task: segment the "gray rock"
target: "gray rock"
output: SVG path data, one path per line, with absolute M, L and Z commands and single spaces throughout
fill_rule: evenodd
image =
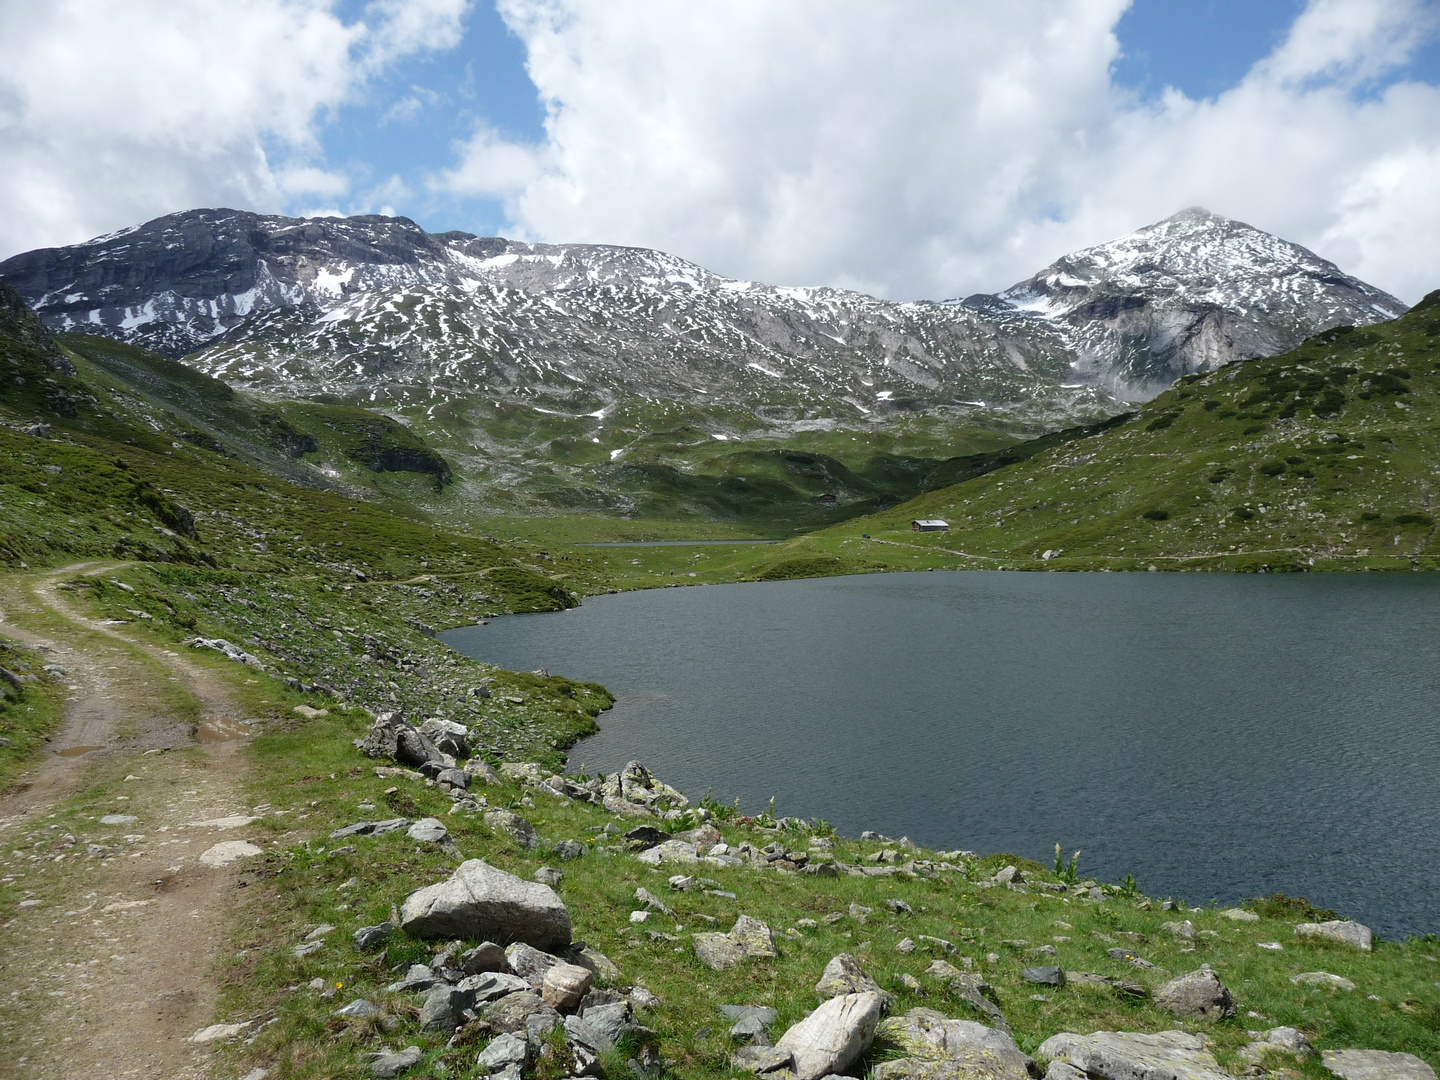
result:
M 749 1017 L 753 1017 L 767 1027 L 774 1023 L 778 1018 L 778 1011 L 770 1007 L 727 1004 L 723 1004 L 718 1007 L 720 1012 L 729 1019 L 738 1020 Z
M 411 1046 L 400 1051 L 383 1051 L 375 1055 L 368 1067 L 371 1075 L 381 1080 L 392 1080 L 401 1072 L 417 1064 L 423 1056 L 419 1046 Z
M 1260 916 L 1254 912 L 1243 908 L 1233 907 L 1219 912 L 1221 916 L 1234 921 L 1247 922 L 1256 922 L 1260 921 Z
M 637 860 L 652 866 L 658 866 L 669 863 L 693 863 L 698 861 L 699 857 L 696 847 L 687 841 L 676 839 L 670 839 L 642 852 L 637 856 Z
M 578 943 L 566 951 L 566 958 L 572 963 L 588 968 L 595 975 L 596 979 L 608 982 L 617 982 L 621 977 L 621 972 L 618 966 L 606 956 L 595 949 L 582 943 Z
M 693 937 L 693 945 L 697 958 L 708 967 L 717 971 L 728 970 L 746 959 L 746 953 L 728 933 L 696 933 Z
M 1326 939 L 1343 943 L 1365 951 L 1373 951 L 1373 933 L 1370 928 L 1352 920 L 1335 920 L 1319 923 L 1303 923 L 1296 926 L 1294 933 L 1298 936 Z
M 421 964 L 414 964 L 409 967 L 405 978 L 390 984 L 385 988 L 387 992 L 402 992 L 428 989 L 438 981 L 437 977 L 429 966 Z
M 577 841 L 566 839 L 558 842 L 554 845 L 553 852 L 558 859 L 565 861 L 581 858 L 587 854 L 588 850 L 585 845 Z
M 975 1022 L 948 1018 L 933 1009 L 918 1008 L 879 1024 L 878 1034 L 899 1046 L 903 1057 L 878 1064 L 873 1073 L 875 1080 L 1028 1080 L 1035 1063 L 1017 1047 L 1010 1035 Z
M 500 783 L 500 778 L 492 767 L 484 759 L 472 757 L 464 764 L 464 770 L 470 777 L 472 782 L 476 781 L 488 785 L 494 785 Z
M 730 932 L 730 936 L 749 958 L 772 958 L 778 955 L 771 930 L 764 922 L 746 915 L 740 915 Z
M 407 831 L 407 836 L 412 840 L 437 843 L 443 840 L 449 835 L 446 826 L 436 818 L 428 817 L 419 820 L 412 824 Z
M 471 778 L 469 773 L 461 768 L 442 768 L 434 777 L 435 781 L 442 787 L 446 786 L 463 791 L 468 789 Z
M 876 982 L 864 972 L 858 960 L 852 954 L 842 953 L 832 958 L 828 963 L 815 987 L 816 995 L 823 1001 L 838 996 L 867 992 L 879 993 L 888 1002 L 889 995 L 884 993 Z
M 1162 924 L 1162 929 L 1169 933 L 1177 939 L 1194 940 L 1196 936 L 1196 930 L 1194 925 L 1189 919 L 1181 921 L 1169 921 Z
M 1301 973 L 1291 977 L 1292 984 L 1304 984 L 1345 991 L 1353 991 L 1357 988 L 1355 983 L 1343 977 L 1323 971 Z
M 749 1015 L 737 1020 L 730 1029 L 729 1034 L 733 1039 L 759 1046 L 769 1046 L 770 1042 L 767 1025 L 763 1023 L 755 1015 Z
M 553 967 L 564 962 L 560 957 L 540 950 L 518 941 L 507 948 L 505 954 L 510 970 L 536 987 L 540 987 L 546 973 Z
M 571 941 L 571 922 L 565 905 L 549 887 L 522 879 L 490 866 L 482 860 L 467 860 L 446 881 L 417 890 L 406 897 L 401 910 L 401 925 L 407 932 L 422 938 L 508 938 L 543 948 L 563 948 Z
M 553 888 L 558 887 L 564 876 L 562 872 L 547 866 L 541 866 L 535 870 L 532 876 L 537 881 Z
M 794 1062 L 794 1055 L 790 1050 L 773 1047 L 745 1046 L 736 1051 L 732 1058 L 732 1063 L 736 1068 L 754 1073 L 761 1076 L 784 1072 L 786 1076 L 794 1074 L 789 1071 Z
M 633 1014 L 629 1002 L 621 1000 L 616 1002 L 589 1006 L 583 1009 L 581 1014 L 588 1024 L 605 1039 L 609 1046 L 613 1046 L 624 1032 L 636 1026 L 633 1022 Z
M 487 1004 L 513 993 L 530 991 L 534 989 L 528 981 L 507 972 L 492 971 L 469 976 L 461 980 L 457 988 L 469 993 L 475 1005 Z
M 1259 1065 L 1267 1054 L 1282 1053 L 1293 1055 L 1307 1055 L 1313 1052 L 1313 1047 L 1307 1037 L 1300 1031 L 1292 1027 L 1277 1027 L 1264 1032 L 1249 1032 L 1253 1041 L 1239 1051 L 1240 1058 Z
M 674 918 L 674 911 L 656 896 L 643 887 L 638 887 L 635 892 L 635 900 L 649 910 L 656 911 Z
M 1057 1060 L 1051 1061 L 1044 1076 L 1044 1080 L 1087 1080 L 1087 1074 L 1064 1061 Z
M 356 999 L 336 1011 L 332 1015 L 343 1018 L 352 1019 L 362 1019 L 380 1015 L 382 1010 L 373 1003 L 365 999 Z
M 509 972 L 509 964 L 504 951 L 497 943 L 486 941 L 481 944 L 463 953 L 459 960 L 460 969 L 464 975 L 475 975 L 487 972 Z
M 512 1033 L 502 1033 L 493 1039 L 477 1057 L 476 1064 L 482 1071 L 492 1073 L 497 1072 L 509 1065 L 518 1065 L 523 1069 L 530 1059 L 530 1047 L 525 1039 Z
M 540 995 L 531 990 L 526 990 L 509 994 L 488 1004 L 482 1011 L 482 1018 L 496 1030 L 502 1032 L 527 1032 L 529 1018 L 534 1015 L 549 1013 L 558 1020 L 558 1014 L 544 1002 Z
M 1154 1004 L 1179 1016 L 1204 1020 L 1218 1020 L 1235 1015 L 1236 1007 L 1233 996 L 1208 966 L 1203 964 L 1199 970 L 1183 975 L 1169 981 L 1155 991 Z
M 522 847 L 528 850 L 536 848 L 540 841 L 534 829 L 528 821 L 516 813 L 506 810 L 493 810 L 485 813 L 483 819 L 485 825 L 493 831 L 504 833 Z
M 344 839 L 352 836 L 367 835 L 373 835 L 378 836 L 407 827 L 410 823 L 406 818 L 395 818 L 381 821 L 365 821 L 354 823 L 336 830 L 329 834 L 330 839 Z
M 1180 1031 L 1166 1031 L 1153 1034 L 1099 1031 L 1087 1036 L 1065 1032 L 1053 1036 L 1041 1044 L 1037 1051 L 1038 1056 L 1063 1061 L 1098 1080 L 1233 1080 L 1205 1048 L 1204 1040 L 1199 1036 Z
M 455 986 L 437 984 L 427 992 L 421 1007 L 419 1019 L 421 1031 L 437 1030 L 449 1034 L 462 1022 L 461 1014 L 474 1003 L 474 995 Z
M 1345 1080 L 1436 1080 L 1435 1070 L 1421 1059 L 1411 1054 L 1367 1049 L 1323 1050 L 1322 1059 L 1327 1070 Z
M 1065 982 L 1065 974 L 1062 969 L 1056 966 L 1038 966 L 1022 968 L 1022 979 L 1026 982 L 1039 985 L 1064 986 Z
M 384 943 L 394 932 L 396 928 L 394 923 L 387 921 L 373 926 L 361 927 L 354 932 L 353 939 L 357 948 L 363 951 L 367 951 Z
M 818 1080 L 830 1073 L 842 1073 L 868 1050 L 873 1040 L 882 1010 L 882 997 L 874 991 L 832 998 L 823 1003 L 807 1017 L 787 1030 L 777 1042 L 776 1049 L 793 1055 L 796 1080 Z
M 563 1022 L 567 1044 L 575 1061 L 577 1074 L 582 1076 L 599 1074 L 598 1063 L 600 1054 L 612 1048 L 614 1043 L 608 1041 L 594 1027 L 580 1016 L 567 1016 Z

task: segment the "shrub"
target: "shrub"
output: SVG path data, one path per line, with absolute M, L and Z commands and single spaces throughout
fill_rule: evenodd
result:
M 1242 904 L 1264 918 L 1282 919 L 1287 921 L 1308 922 L 1322 922 L 1338 920 L 1340 915 L 1333 910 L 1314 907 L 1306 898 L 1292 898 L 1280 892 L 1268 897 L 1249 898 Z
M 1246 506 L 1238 506 L 1232 509 L 1232 516 L 1242 521 L 1248 521 L 1252 519 L 1256 516 L 1256 512 L 1253 508 Z
M 1156 508 L 1144 511 L 1142 517 L 1149 520 L 1158 521 L 1164 521 L 1169 519 L 1170 515 L 1168 511 L 1164 509 Z
M 1260 472 L 1267 476 L 1275 477 L 1283 474 L 1286 470 L 1287 466 L 1284 461 L 1276 460 L 1270 460 L 1261 463 L 1258 468 Z
M 1204 402 L 1202 407 L 1206 412 L 1214 411 L 1220 407 L 1220 402 L 1217 400 L 1211 399 Z
M 1421 512 L 1411 512 L 1395 515 L 1394 521 L 1395 525 L 1417 525 L 1430 526 L 1434 524 L 1434 519 L 1431 515 Z
M 1230 477 L 1232 471 L 1227 468 L 1220 468 L 1213 473 L 1208 477 L 1208 481 L 1212 484 L 1217 484 L 1223 482 Z
M 1160 416 L 1153 420 L 1146 426 L 1145 431 L 1149 432 L 1162 430 L 1171 426 L 1178 417 L 1178 414 L 1172 413 Z
M 1262 424 L 1257 424 L 1246 427 L 1243 431 L 1242 434 L 1246 436 L 1258 434 L 1264 431 L 1266 425 Z

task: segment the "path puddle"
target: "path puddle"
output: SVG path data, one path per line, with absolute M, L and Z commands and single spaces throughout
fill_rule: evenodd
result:
M 80 756 L 95 751 L 104 749 L 104 746 L 94 745 L 81 745 L 64 748 L 56 752 L 58 756 L 67 757 L 73 757 Z
M 196 734 L 197 743 L 206 744 L 226 742 L 248 737 L 251 733 L 249 721 L 226 718 L 210 718 L 201 721 Z

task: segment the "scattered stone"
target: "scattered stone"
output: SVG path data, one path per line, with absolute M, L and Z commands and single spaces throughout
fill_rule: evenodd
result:
M 436 1030 L 449 1035 L 462 1021 L 461 1014 L 473 1004 L 473 996 L 455 986 L 437 984 L 427 992 L 422 1004 L 419 1017 L 420 1031 Z
M 835 997 L 823 1003 L 807 1017 L 787 1030 L 777 1042 L 775 1050 L 792 1054 L 796 1080 L 817 1080 L 831 1074 L 842 1073 L 868 1050 L 873 1040 L 882 1010 L 882 995 L 868 992 Z
M 1043 1080 L 1088 1080 L 1086 1073 L 1061 1060 L 1055 1060 L 1050 1062 Z
M 1057 966 L 1022 967 L 1022 979 L 1026 982 L 1039 985 L 1065 986 L 1065 972 Z
M 1005 885 L 1010 884 L 1022 884 L 1026 881 L 1022 873 L 1014 864 L 1005 867 L 994 875 L 993 881 L 997 884 Z
M 493 1039 L 477 1057 L 476 1063 L 482 1072 L 496 1073 L 511 1065 L 517 1066 L 522 1069 L 528 1063 L 530 1056 L 530 1047 L 525 1039 L 513 1033 L 503 1033 Z
M 408 828 L 407 835 L 412 840 L 425 843 L 439 843 L 448 837 L 448 829 L 438 818 L 428 817 L 417 821 Z
M 545 975 L 551 968 L 564 962 L 559 957 L 532 947 L 520 941 L 509 946 L 505 953 L 509 969 L 535 987 L 539 987 L 542 983 Z
M 671 835 L 653 826 L 643 825 L 635 828 L 624 834 L 624 840 L 634 851 L 643 851 L 671 839 Z
M 848 914 L 858 922 L 863 925 L 867 922 L 869 915 L 873 913 L 873 909 L 853 902 L 849 905 Z
M 398 1052 L 384 1051 L 375 1054 L 369 1066 L 370 1074 L 380 1080 L 392 1080 L 401 1072 L 417 1064 L 423 1056 L 419 1046 L 410 1046 Z
M 642 986 L 637 985 L 632 988 L 628 995 L 629 1000 L 633 1007 L 652 1010 L 660 1007 L 660 1000 L 651 992 Z
M 910 937 L 904 937 L 895 946 L 895 951 L 905 955 L 908 955 L 914 952 L 916 947 L 915 943 Z
M 522 847 L 531 851 L 539 845 L 539 838 L 531 824 L 518 814 L 507 810 L 493 810 L 485 813 L 483 819 L 485 826 L 491 830 L 504 833 Z
M 898 915 L 914 915 L 913 908 L 907 903 L 898 899 L 887 899 L 885 902 L 886 906 L 894 913 Z
M 746 915 L 740 915 L 729 934 L 748 958 L 772 958 L 778 956 L 772 931 L 764 922 Z
M 386 991 L 390 993 L 423 990 L 430 989 L 438 980 L 435 974 L 429 966 L 421 964 L 411 964 L 404 978 L 385 987 Z
M 553 888 L 558 887 L 564 876 L 563 872 L 547 866 L 541 866 L 535 870 L 532 876 L 536 881 Z
M 884 993 L 876 982 L 864 972 L 858 960 L 851 954 L 842 953 L 831 958 L 814 988 L 821 1002 L 839 996 L 869 992 L 881 994 L 883 1000 L 888 1001 L 889 995 Z
M 1322 1059 L 1327 1070 L 1345 1080 L 1437 1080 L 1434 1068 L 1412 1054 L 1365 1049 L 1323 1050 Z
M 752 1046 L 741 1047 L 732 1057 L 732 1063 L 736 1068 L 764 1076 L 771 1074 L 778 1074 L 789 1077 L 795 1074 L 789 1070 L 794 1063 L 794 1054 L 789 1050 L 784 1050 L 774 1047 Z
M 247 1031 L 250 1026 L 249 1022 L 228 1024 L 214 1024 L 199 1030 L 185 1041 L 195 1044 L 208 1044 L 213 1042 L 235 1038 Z
M 660 866 L 666 863 L 693 863 L 698 861 L 699 855 L 695 846 L 687 841 L 676 839 L 669 839 L 640 853 L 636 859 L 650 866 Z
M 1353 991 L 1357 988 L 1355 983 L 1343 977 L 1325 971 L 1312 971 L 1298 974 L 1290 978 L 1291 984 L 1301 984 L 1317 986 L 1345 991 Z
M 333 1016 L 348 1019 L 363 1019 L 379 1015 L 382 1010 L 372 1002 L 362 998 L 357 998 L 341 1008 L 334 1011 Z
M 362 951 L 367 951 L 385 942 L 394 932 L 396 928 L 394 923 L 387 921 L 376 925 L 358 928 L 352 936 L 356 947 Z
M 638 887 L 635 892 L 635 900 L 651 911 L 655 911 L 674 918 L 674 911 L 656 896 L 643 887 Z
M 1196 936 L 1196 928 L 1189 919 L 1177 922 L 1173 921 L 1163 923 L 1162 928 L 1176 938 L 1186 940 L 1194 940 Z
M 713 970 L 724 971 L 734 967 L 746 958 L 745 950 L 727 933 L 706 932 L 693 935 L 693 947 L 697 957 L 702 963 Z
M 612 1047 L 625 1032 L 645 1030 L 634 1023 L 630 1003 L 622 998 L 616 1001 L 582 1007 L 581 1014 L 586 1022 Z
M 345 839 L 353 836 L 368 835 L 379 836 L 405 828 L 410 824 L 409 820 L 404 818 L 395 818 L 382 821 L 367 821 L 357 822 L 333 831 L 329 836 L 330 839 Z
M 464 764 L 464 770 L 470 777 L 472 782 L 477 781 L 487 785 L 494 785 L 500 783 L 500 778 L 493 768 L 482 758 L 472 757 Z
M 509 965 L 504 950 L 497 944 L 491 941 L 487 941 L 463 953 L 459 959 L 459 966 L 462 973 L 467 976 L 490 972 L 509 972 Z
M 542 1026 L 548 1017 L 550 1028 L 559 1022 L 558 1013 L 544 1002 L 540 995 L 531 990 L 509 994 L 489 1004 L 482 1012 L 483 1020 L 499 1032 L 529 1032 L 530 1018 L 536 1016 L 540 1017 L 537 1027 Z
M 588 968 L 561 962 L 545 971 L 542 981 L 542 996 L 547 1003 L 558 1011 L 565 1012 L 574 1010 L 590 988 L 594 975 Z
M 1303 1033 L 1292 1027 L 1277 1027 L 1264 1032 L 1248 1032 L 1253 1041 L 1239 1051 L 1240 1057 L 1253 1063 L 1259 1064 L 1267 1053 L 1285 1053 L 1295 1055 L 1307 1055 L 1313 1052 L 1313 1048 L 1307 1037 Z
M 632 924 L 642 924 L 646 922 L 651 918 L 652 912 L 645 910 L 632 910 L 629 915 L 629 922 Z
M 874 1080 L 940 1080 L 947 1078 L 970 1080 L 1029 1080 L 1036 1064 L 1017 1047 L 1010 1035 L 975 1022 L 948 1018 L 932 1009 L 916 1008 L 899 1017 L 887 1020 L 879 1025 L 877 1034 L 901 1048 L 903 1056 L 877 1065 L 873 1072 Z
M 121 825 L 132 824 L 138 821 L 138 817 L 133 815 L 115 814 L 108 814 L 100 817 L 98 823 L 102 825 Z
M 515 993 L 533 991 L 532 985 L 526 980 L 510 973 L 494 971 L 466 977 L 460 981 L 457 987 L 470 995 L 474 1005 L 484 1005 Z
M 324 942 L 320 940 L 315 941 L 307 942 L 294 946 L 292 950 L 293 954 L 296 958 L 302 958 L 323 948 Z
M 509 938 L 539 947 L 562 948 L 571 942 L 571 922 L 565 905 L 549 886 L 526 881 L 479 860 L 467 860 L 444 882 L 418 889 L 405 898 L 401 913 L 401 927 L 413 935 L 431 938 Z
M 1373 933 L 1370 928 L 1352 920 L 1334 920 L 1320 923 L 1303 923 L 1296 926 L 1295 932 L 1297 936 L 1327 939 L 1340 942 L 1368 952 L 1373 950 Z
M 1155 991 L 1154 1000 L 1156 1005 L 1182 1017 L 1206 1020 L 1218 1020 L 1235 1015 L 1236 1007 L 1233 995 L 1221 982 L 1208 965 L 1204 965 L 1198 970 L 1178 977 L 1169 981 Z
M 554 845 L 553 852 L 558 859 L 565 861 L 581 858 L 587 854 L 588 849 L 583 843 L 567 839 L 558 842 Z
M 1099 1031 L 1087 1036 L 1064 1032 L 1045 1040 L 1036 1051 L 1039 1056 L 1065 1062 L 1089 1076 L 1117 1080 L 1124 1078 L 1147 1078 L 1171 1080 L 1233 1080 L 1206 1049 L 1202 1037 L 1179 1031 L 1166 1031 L 1154 1034 Z
M 1234 921 L 1245 922 L 1256 922 L 1260 921 L 1260 916 L 1254 912 L 1243 908 L 1233 907 L 1219 912 L 1221 916 Z

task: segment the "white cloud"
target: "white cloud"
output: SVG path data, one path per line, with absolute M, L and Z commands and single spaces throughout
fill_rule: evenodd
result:
M 779 282 L 846 284 L 892 296 L 950 296 L 1005 287 L 1068 250 L 1112 237 L 1196 203 L 1307 244 L 1409 300 L 1440 284 L 1440 267 L 1428 265 L 1420 240 L 1440 227 L 1440 201 L 1425 197 L 1426 171 L 1440 153 L 1440 88 L 1380 82 L 1437 31 L 1434 0 L 1312 0 L 1287 37 L 1240 85 L 1212 100 L 1193 101 L 1173 90 L 1157 102 L 1141 102 L 1110 84 L 1109 68 L 1119 49 L 1113 30 L 1129 0 L 895 0 L 692 0 L 676 4 L 645 0 L 500 0 L 501 13 L 528 50 L 528 69 L 548 111 L 542 144 L 514 145 L 483 125 L 433 184 L 456 195 L 501 198 L 517 233 L 541 239 L 641 244 L 673 251 L 724 273 Z
M 335 13 L 333 0 L 248 0 L 241 8 L 221 0 L 127 0 L 122 4 L 83 0 L 0 0 L 0 199 L 7 211 L 0 221 L 0 254 L 46 244 L 69 243 L 166 212 L 209 204 L 278 209 L 287 194 L 315 194 L 328 199 L 346 191 L 348 181 L 310 165 L 317 120 L 350 98 L 364 80 L 404 53 L 456 44 L 466 0 L 385 0 L 368 8 L 360 21 L 347 23 Z M 277 169 L 266 153 L 267 145 L 295 161 Z

